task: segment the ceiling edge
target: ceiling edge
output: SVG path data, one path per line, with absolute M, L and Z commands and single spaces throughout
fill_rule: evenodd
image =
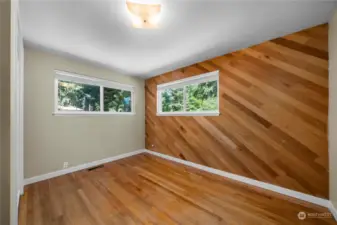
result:
M 93 66 L 100 67 L 104 68 L 118 74 L 125 76 L 137 77 L 141 79 L 145 79 L 147 78 L 143 75 L 139 74 L 129 74 L 124 71 L 121 70 L 99 62 L 82 57 L 74 55 L 73 54 L 57 50 L 47 47 L 44 46 L 28 40 L 24 38 L 24 48 L 29 48 L 38 50 L 44 52 L 63 57 L 67 59 L 82 63 L 88 64 Z

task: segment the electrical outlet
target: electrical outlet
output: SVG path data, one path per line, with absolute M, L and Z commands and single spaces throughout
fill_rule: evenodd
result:
M 69 165 L 68 162 L 64 162 L 63 166 L 64 170 L 66 167 L 67 169 Z

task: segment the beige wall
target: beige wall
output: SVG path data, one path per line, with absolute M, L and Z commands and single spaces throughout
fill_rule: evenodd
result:
M 9 206 L 10 186 L 10 126 L 10 58 L 10 6 L 9 2 L 0 1 L 0 127 L 0 188 L 0 225 L 9 225 L 9 212 L 10 204 Z
M 329 102 L 329 146 L 330 180 L 330 198 L 336 209 L 337 207 L 337 10 L 334 15 L 329 24 Z
M 25 110 L 24 114 L 25 126 L 25 135 L 24 146 L 25 150 L 24 159 L 24 164 L 25 178 L 29 178 L 35 176 L 62 169 L 64 162 L 69 162 L 69 166 L 73 166 L 125 153 L 144 148 L 145 131 L 144 124 L 144 80 L 134 77 L 124 76 L 98 66 L 66 58 L 26 47 L 25 50 L 25 91 Z M 130 116 L 126 115 L 78 116 L 56 116 L 52 115 L 53 111 L 54 97 L 53 85 L 55 69 L 72 72 L 89 76 L 105 79 L 135 86 L 135 91 L 136 115 Z

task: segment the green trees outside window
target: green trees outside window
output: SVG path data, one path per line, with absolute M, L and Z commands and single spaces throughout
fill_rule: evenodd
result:
M 186 111 L 191 112 L 210 111 L 214 111 L 218 109 L 218 84 L 216 80 L 213 81 L 205 82 L 204 83 L 185 85 L 186 104 Z M 184 112 L 184 88 L 167 88 L 161 92 L 162 112 Z
M 104 112 L 133 112 L 131 107 L 132 103 L 131 91 L 123 90 L 112 88 L 103 87 L 103 104 L 101 107 L 100 100 L 100 86 L 96 85 L 83 84 L 67 81 L 58 80 L 58 111 L 86 111 L 99 112 L 103 106 Z
M 131 112 L 131 91 L 121 90 L 110 88 L 105 88 L 104 86 L 104 111 L 121 112 Z
M 211 81 L 209 82 L 203 83 L 190 85 L 186 86 L 187 90 L 187 104 L 186 111 L 192 111 L 190 112 L 201 111 L 206 111 L 217 110 L 218 106 L 217 89 L 217 81 Z
M 100 111 L 100 87 L 98 86 L 84 84 L 80 84 L 72 82 L 66 81 L 61 81 L 61 79 L 58 83 L 58 110 L 61 111 Z
M 173 89 L 167 89 L 162 92 L 162 112 L 176 112 L 183 111 L 183 88 L 175 88 L 177 89 L 171 88 Z

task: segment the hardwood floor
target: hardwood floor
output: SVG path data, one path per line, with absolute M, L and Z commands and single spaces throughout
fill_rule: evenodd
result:
M 332 218 L 325 219 L 307 218 L 303 220 L 298 219 L 297 214 L 301 211 L 314 213 L 319 212 L 328 212 L 327 209 L 281 196 L 274 193 L 251 187 L 211 174 L 168 161 L 146 154 L 142 154 L 107 164 L 103 167 L 91 171 L 85 170 L 29 185 L 25 189 L 25 193 L 20 202 L 19 225 L 110 225 L 115 224 L 119 225 L 134 224 L 199 224 L 203 225 L 220 224 L 242 224 L 246 225 L 281 224 L 336 224 Z

